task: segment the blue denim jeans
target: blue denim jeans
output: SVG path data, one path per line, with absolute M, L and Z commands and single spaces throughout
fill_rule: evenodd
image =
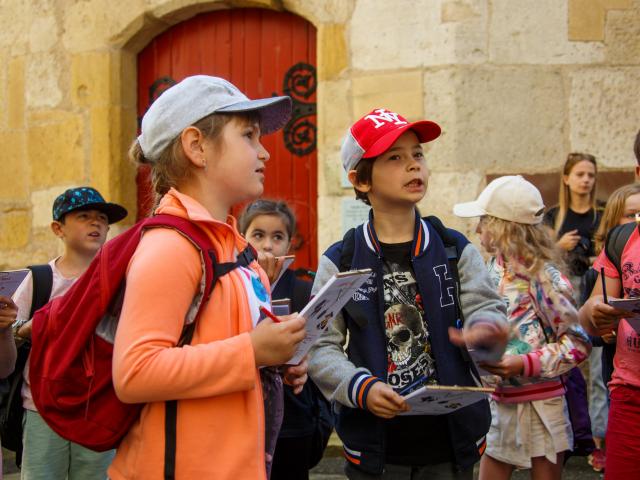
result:
M 21 475 L 21 480 L 103 480 L 107 478 L 107 469 L 115 454 L 115 450 L 104 452 L 96 452 L 66 440 L 55 433 L 45 422 L 37 412 L 25 409 L 23 437 L 23 453 Z

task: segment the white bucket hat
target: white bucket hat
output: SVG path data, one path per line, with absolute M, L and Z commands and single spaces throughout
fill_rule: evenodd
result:
M 143 117 L 138 141 L 145 157 L 151 161 L 157 160 L 160 155 L 175 138 L 186 128 L 212 113 L 228 113 L 257 112 L 260 117 L 260 126 L 263 134 L 271 133 L 283 127 L 291 117 L 292 105 L 290 97 L 282 96 L 251 100 L 232 84 L 225 79 L 204 75 L 196 75 L 184 79 L 163 92 L 153 103 Z
M 539 190 L 532 184 L 519 175 L 505 176 L 497 178 L 488 184 L 475 201 L 457 204 L 453 208 L 454 214 L 460 217 L 475 217 L 487 215 L 493 216 L 501 219 L 518 223 L 535 225 L 542 222 L 545 207 Z

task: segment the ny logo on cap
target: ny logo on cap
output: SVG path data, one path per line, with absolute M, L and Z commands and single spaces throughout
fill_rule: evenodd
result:
M 377 109 L 373 111 L 377 114 L 369 114 L 363 118 L 373 121 L 376 129 L 382 126 L 386 123 L 393 123 L 396 125 L 403 125 L 409 123 L 403 119 L 396 113 L 389 111 L 385 109 Z

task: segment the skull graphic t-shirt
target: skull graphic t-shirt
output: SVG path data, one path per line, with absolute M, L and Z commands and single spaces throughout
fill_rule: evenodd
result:
M 397 391 L 415 383 L 435 383 L 435 364 L 431 349 L 428 330 L 423 318 L 424 307 L 421 300 L 411 263 L 410 254 L 411 242 L 398 244 L 383 244 L 384 321 L 387 340 L 387 360 L 388 370 L 387 383 Z
M 411 252 L 412 242 L 397 244 L 381 244 L 383 255 L 384 321 L 387 339 L 387 383 L 397 391 L 414 384 L 436 383 L 436 367 L 434 357 L 432 353 L 429 333 L 423 314 L 426 307 L 422 302 L 411 261 Z M 385 458 L 387 463 L 402 465 L 425 465 L 452 462 L 453 452 L 450 442 L 446 415 L 441 416 L 398 416 L 385 422 L 386 438 Z

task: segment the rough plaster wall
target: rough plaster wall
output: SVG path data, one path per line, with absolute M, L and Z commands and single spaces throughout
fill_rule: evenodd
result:
M 0 268 L 47 260 L 59 250 L 47 227 L 51 199 L 69 185 L 91 182 L 115 200 L 133 209 L 132 171 L 123 156 L 135 129 L 135 55 L 154 35 L 201 11 L 238 6 L 256 6 L 289 10 L 310 20 L 318 30 L 319 242 L 321 250 L 341 235 L 341 199 L 353 196 L 350 189 L 341 187 L 339 144 L 347 128 L 359 116 L 375 106 L 389 106 L 413 119 L 430 118 L 442 124 L 444 135 L 427 148 L 432 175 L 428 194 L 420 207 L 469 232 L 471 225 L 450 216 L 451 204 L 473 198 L 483 186 L 486 173 L 555 171 L 570 150 L 591 150 L 609 170 L 632 167 L 631 144 L 639 123 L 637 114 L 640 41 L 640 0 L 486 0 L 227 0 L 11 0 L 2 3 L 0 19 L 0 147 L 5 175 L 12 180 L 0 188 Z

